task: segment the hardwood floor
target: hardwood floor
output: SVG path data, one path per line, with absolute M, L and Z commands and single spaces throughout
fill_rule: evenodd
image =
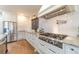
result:
M 8 54 L 35 54 L 34 49 L 26 40 L 20 40 L 12 43 L 8 43 Z

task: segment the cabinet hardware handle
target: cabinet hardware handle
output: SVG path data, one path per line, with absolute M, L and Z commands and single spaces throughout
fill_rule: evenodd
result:
M 44 45 L 40 43 L 43 47 Z
M 56 53 L 56 52 L 50 49 L 49 50 L 51 51 L 55 53 Z
M 75 49 L 71 48 L 72 51 L 75 51 L 73 50 Z

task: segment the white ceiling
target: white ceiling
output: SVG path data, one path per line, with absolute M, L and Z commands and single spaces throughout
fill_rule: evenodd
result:
M 0 9 L 3 10 L 10 11 L 16 13 L 22 13 L 27 16 L 31 16 L 35 14 L 37 15 L 37 14 L 40 9 L 41 5 L 0 5 Z

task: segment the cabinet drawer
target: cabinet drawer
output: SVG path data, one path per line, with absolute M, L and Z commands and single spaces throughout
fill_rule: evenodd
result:
M 50 45 L 48 48 L 52 50 L 57 54 L 63 54 L 63 49 L 60 49 L 60 48 L 53 45 Z
M 46 54 L 55 54 L 55 52 L 49 48 L 48 48 L 42 43 L 41 42 L 39 47 L 42 52 Z
M 63 49 L 59 49 L 61 48 L 55 46 L 52 44 L 50 44 L 41 40 L 40 41 L 40 45 L 46 47 L 50 52 L 55 54 L 55 53 L 59 54 L 63 53 Z
M 79 48 L 75 46 L 66 44 L 64 44 L 64 52 L 70 54 L 79 54 Z

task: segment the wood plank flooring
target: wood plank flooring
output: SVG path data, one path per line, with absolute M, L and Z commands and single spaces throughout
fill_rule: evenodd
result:
M 12 43 L 8 43 L 8 54 L 35 54 L 34 49 L 26 40 L 19 40 L 17 41 Z

